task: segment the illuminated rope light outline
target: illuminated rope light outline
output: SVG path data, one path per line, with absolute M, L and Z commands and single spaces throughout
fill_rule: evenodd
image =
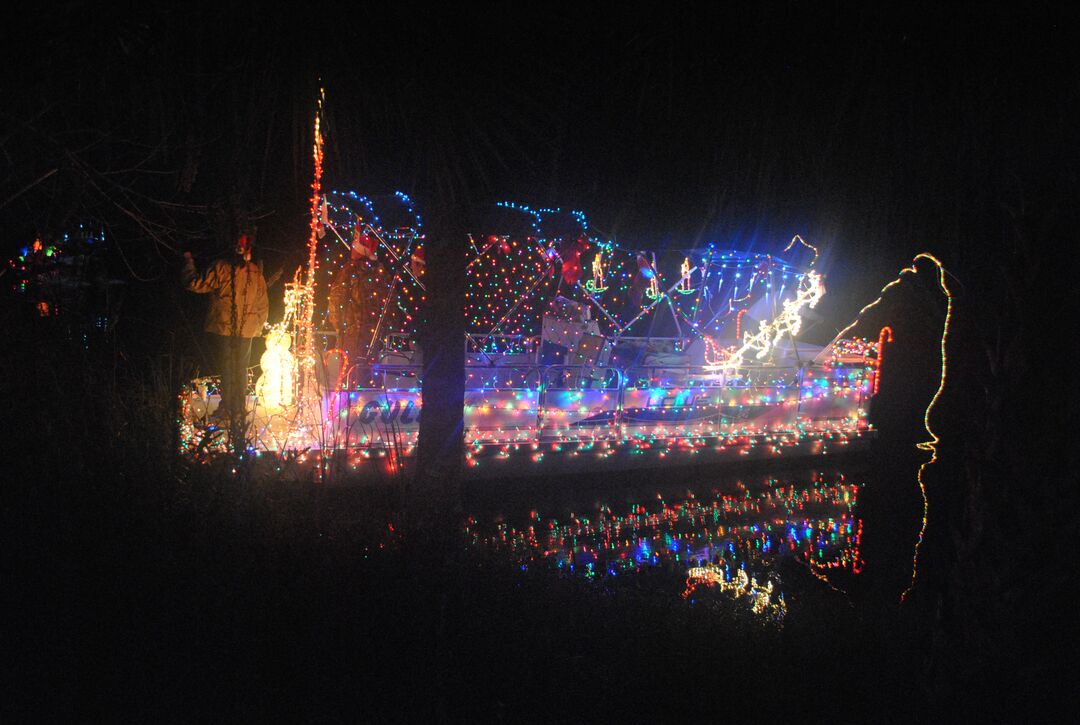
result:
M 660 299 L 664 295 L 660 290 L 656 274 L 654 274 L 650 279 L 650 284 L 645 292 L 645 296 L 649 299 L 655 301 Z
M 609 288 L 604 282 L 604 273 L 602 261 L 603 247 L 601 247 L 593 259 L 592 268 L 593 279 L 586 281 L 585 288 L 588 292 L 595 295 L 605 291 Z
M 817 247 L 806 242 L 800 235 L 796 234 L 791 241 L 783 251 L 783 253 L 787 253 L 797 242 L 813 251 L 814 255 L 813 259 L 809 265 L 812 270 L 819 257 L 819 251 Z
M 862 308 L 856 316 L 855 320 L 837 335 L 838 340 L 858 324 L 860 317 L 867 311 L 881 302 L 885 293 L 891 288 L 901 283 L 905 272 L 918 273 L 916 262 L 925 258 L 936 267 L 938 274 L 938 285 L 945 295 L 947 304 L 940 342 L 941 372 L 938 386 L 924 412 L 923 425 L 931 439 L 916 443 L 916 449 L 931 452 L 931 458 L 920 465 L 917 475 L 917 480 L 923 501 L 923 516 L 912 559 L 912 573 L 910 583 L 900 596 L 900 602 L 905 601 L 914 588 L 917 577 L 918 558 L 928 524 L 928 502 L 924 477 L 925 469 L 937 461 L 940 439 L 931 427 L 930 418 L 933 409 L 944 391 L 947 379 L 947 355 L 946 348 L 953 307 L 953 295 L 946 282 L 946 270 L 940 260 L 930 252 L 921 252 L 913 258 L 911 266 L 902 268 L 895 279 L 884 286 L 875 300 Z
M 320 88 L 314 123 L 314 139 L 313 148 L 314 174 L 312 184 L 310 231 L 308 243 L 308 261 L 307 274 L 303 288 L 302 313 L 298 318 L 300 342 L 298 353 L 301 383 L 300 398 L 301 406 L 319 409 L 322 400 L 316 401 L 312 384 L 316 382 L 315 369 L 316 349 L 314 335 L 315 294 L 316 274 L 318 265 L 317 252 L 320 228 L 325 226 L 325 215 L 322 209 L 326 201 L 321 188 L 324 152 L 324 140 L 321 129 L 321 117 L 326 90 Z
M 728 348 L 721 347 L 714 338 L 706 334 L 702 334 L 701 337 L 705 344 L 705 356 L 706 364 L 710 366 L 717 365 L 721 354 L 725 352 L 731 352 Z
M 742 338 L 741 329 L 741 322 L 742 318 L 747 311 L 747 307 L 742 309 L 740 309 L 736 315 L 736 331 L 735 335 L 736 339 Z
M 729 581 L 725 576 L 722 568 L 712 564 L 687 569 L 686 587 L 682 595 L 682 599 L 688 599 L 699 585 L 713 586 L 722 592 L 728 593 L 737 600 L 744 595 L 751 601 L 751 611 L 758 616 L 769 612 L 778 619 L 783 619 L 787 612 L 786 605 L 782 594 L 775 592 L 779 595 L 777 603 L 773 604 L 774 584 L 769 579 L 764 586 L 760 585 L 754 577 L 750 577 L 743 568 L 738 569 Z
M 685 257 L 680 269 L 681 277 L 676 290 L 679 294 L 688 295 L 696 291 L 691 284 L 691 265 L 688 257 Z
M 756 351 L 755 357 L 759 360 L 763 360 L 785 334 L 794 338 L 798 333 L 802 325 L 801 310 L 805 307 L 814 308 L 825 294 L 825 290 L 821 274 L 810 270 L 801 282 L 794 300 L 784 300 L 781 314 L 768 323 L 762 321 L 759 331 L 746 337 L 742 345 L 730 354 L 726 360 L 708 367 L 734 371 L 745 364 L 744 357 L 749 351 Z

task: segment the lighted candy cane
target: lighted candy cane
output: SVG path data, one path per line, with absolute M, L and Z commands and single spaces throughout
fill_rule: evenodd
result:
M 891 327 L 885 326 L 880 330 L 878 339 L 877 352 L 877 360 L 875 366 L 875 375 L 873 391 L 874 396 L 878 393 L 880 383 L 881 369 L 884 357 L 884 349 L 885 343 L 893 343 L 893 332 Z

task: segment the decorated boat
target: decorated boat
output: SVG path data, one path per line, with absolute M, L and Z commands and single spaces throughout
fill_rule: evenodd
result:
M 825 291 L 816 248 L 797 237 L 776 255 L 708 245 L 702 248 L 651 250 L 619 244 L 594 232 L 583 212 L 505 202 L 495 205 L 489 232 L 460 240 L 465 253 L 465 385 L 461 447 L 468 472 L 499 476 L 540 470 L 636 467 L 705 459 L 822 454 L 866 440 L 872 432 L 866 411 L 875 386 L 883 341 L 835 339 L 820 347 L 799 340 Z M 283 318 L 268 329 L 258 376 L 250 376 L 246 421 L 223 428 L 213 422 L 220 398 L 214 376 L 197 379 L 181 393 L 180 446 L 186 454 L 200 458 L 228 447 L 299 462 L 331 459 L 346 470 L 382 474 L 400 472 L 416 451 L 423 406 L 424 355 L 418 340 L 426 304 L 423 222 L 411 197 L 400 192 L 380 197 L 322 190 L 322 139 L 317 118 L 308 261 L 285 286 Z
M 505 204 L 499 208 L 525 216 L 525 230 L 469 238 L 466 287 L 465 390 L 462 442 L 467 469 L 480 476 L 554 469 L 583 470 L 669 464 L 678 460 L 818 455 L 867 440 L 873 434 L 866 412 L 875 387 L 882 342 L 840 338 L 819 346 L 799 340 L 825 290 L 823 276 L 813 268 L 817 252 L 797 238 L 785 250 L 792 257 L 815 255 L 801 267 L 780 255 L 717 248 L 657 253 L 622 247 L 592 235 L 583 214 Z M 350 192 L 326 194 L 314 235 L 315 262 L 286 285 L 284 318 L 268 331 L 260 376 L 252 376 L 244 435 L 251 452 L 301 460 L 333 454 L 353 471 L 398 471 L 415 452 L 423 406 L 424 353 L 417 341 L 424 303 L 423 227 L 410 198 L 401 193 L 375 200 Z M 213 377 L 196 380 L 182 395 L 182 449 L 198 456 L 226 446 L 228 432 L 210 423 L 219 401 Z M 578 220 L 570 235 L 558 221 Z M 363 308 L 351 317 L 341 306 Z

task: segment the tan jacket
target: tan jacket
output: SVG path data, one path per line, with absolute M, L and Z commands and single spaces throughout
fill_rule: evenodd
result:
M 261 263 L 251 262 L 236 267 L 225 259 L 216 261 L 200 274 L 196 272 L 193 260 L 187 259 L 182 274 L 182 281 L 187 290 L 197 293 L 210 294 L 211 300 L 204 329 L 217 335 L 250 338 L 261 335 L 268 315 L 268 299 L 266 282 L 263 273 Z

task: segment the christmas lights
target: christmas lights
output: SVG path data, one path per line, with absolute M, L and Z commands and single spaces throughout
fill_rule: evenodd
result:
M 817 272 L 800 273 L 769 255 L 705 250 L 696 266 L 683 254 L 678 277 L 665 291 L 655 258 L 591 238 L 584 215 L 573 210 L 570 236 L 543 236 L 556 227 L 560 210 L 505 203 L 499 205 L 527 214 L 535 236 L 489 235 L 481 245 L 472 237 L 465 292 L 467 374 L 463 434 L 468 466 L 520 456 L 539 461 L 547 454 L 601 461 L 613 456 L 758 455 L 778 456 L 797 449 L 819 454 L 861 438 L 869 429 L 865 410 L 876 361 L 868 355 L 809 366 L 778 362 L 777 344 L 799 332 L 801 310 L 814 305 L 825 290 Z M 354 192 L 321 194 L 321 134 L 317 112 L 308 264 L 286 288 L 286 317 L 270 331 L 251 434 L 257 451 L 304 450 L 304 460 L 319 461 L 323 451 L 344 451 L 351 466 L 385 457 L 395 466 L 414 449 L 421 413 L 421 363 L 413 338 L 424 293 L 423 237 L 413 201 L 398 191 L 390 206 Z M 749 310 L 762 320 L 759 332 L 734 345 L 719 341 L 729 321 L 738 329 Z M 209 388 L 186 392 L 187 412 L 213 409 Z M 631 337 L 635 329 L 656 327 L 661 309 L 676 337 Z M 687 345 L 700 337 L 706 366 L 692 365 Z M 592 250 L 591 280 L 580 281 L 580 258 Z M 336 336 L 335 349 L 319 354 L 316 335 Z M 405 209 L 405 226 L 387 220 Z
M 809 267 L 813 268 L 817 261 L 819 256 L 819 251 L 816 247 L 808 243 L 799 235 L 795 235 L 791 241 L 783 251 L 786 253 L 797 243 L 811 250 L 814 255 Z
M 779 621 L 786 612 L 786 603 L 774 584 L 776 563 L 792 558 L 819 572 L 845 570 L 857 575 L 861 560 L 859 549 L 862 525 L 855 513 L 860 488 L 839 477 L 814 476 L 809 483 L 769 481 L 761 488 L 749 488 L 737 482 L 735 491 L 701 498 L 689 493 L 684 500 L 669 502 L 658 495 L 655 504 L 633 503 L 622 514 L 601 503 L 594 514 L 571 513 L 566 517 L 546 517 L 533 510 L 525 522 L 498 521 L 487 525 L 470 516 L 464 529 L 469 543 L 510 557 L 524 567 L 542 566 L 591 579 L 602 578 L 609 586 L 630 574 L 654 567 L 684 569 L 686 585 L 681 595 L 688 600 L 697 596 L 702 588 L 712 588 L 747 604 L 752 613 Z
M 593 278 L 585 283 L 587 291 L 594 295 L 599 294 L 609 289 L 604 282 L 604 272 L 602 262 L 603 249 L 599 249 L 593 259 L 592 268 Z
M 937 272 L 936 284 L 946 298 L 946 311 L 939 344 L 940 360 L 940 373 L 938 385 L 923 414 L 923 425 L 930 439 L 915 444 L 917 449 L 930 452 L 931 457 L 920 465 L 916 477 L 923 503 L 922 518 L 912 558 L 912 572 L 909 585 L 901 594 L 900 598 L 903 602 L 913 589 L 917 580 L 919 555 L 928 525 L 929 502 L 927 497 L 924 476 L 927 468 L 937 461 L 939 438 L 932 428 L 930 419 L 933 410 L 944 391 L 947 379 L 948 360 L 947 355 L 947 342 L 953 307 L 953 296 L 946 280 L 946 271 L 941 261 L 931 253 L 923 252 L 914 257 L 911 266 L 902 268 L 896 277 L 881 289 L 877 298 L 862 308 L 851 323 L 837 334 L 837 338 L 843 338 L 858 324 L 863 314 L 881 303 L 887 291 L 902 283 L 905 274 L 918 274 L 917 264 L 921 259 L 930 262 Z
M 765 360 L 769 354 L 784 337 L 795 338 L 801 328 L 802 320 L 801 313 L 803 309 L 815 307 L 826 291 L 820 274 L 810 271 L 800 284 L 795 300 L 784 300 L 782 313 L 772 321 L 761 321 L 759 332 L 744 337 L 743 344 L 723 360 L 717 362 L 712 366 L 725 371 L 733 371 L 746 364 L 744 358 L 748 353 L 753 352 L 757 360 Z
M 293 404 L 295 388 L 295 374 L 296 368 L 295 359 L 289 349 L 293 340 L 285 329 L 274 328 L 266 336 L 266 348 L 260 360 L 260 366 L 263 372 L 256 385 L 256 393 L 261 404 L 271 411 L 288 407 Z
M 880 388 L 881 374 L 881 367 L 883 363 L 884 355 L 884 344 L 893 342 L 893 333 L 892 328 L 888 326 L 883 326 L 879 333 L 877 344 L 877 359 L 875 367 L 875 371 L 873 389 L 873 394 L 877 394 Z
M 680 268 L 680 279 L 676 291 L 680 294 L 684 295 L 693 294 L 694 290 L 691 283 L 691 279 L 692 268 L 688 256 L 684 260 Z

